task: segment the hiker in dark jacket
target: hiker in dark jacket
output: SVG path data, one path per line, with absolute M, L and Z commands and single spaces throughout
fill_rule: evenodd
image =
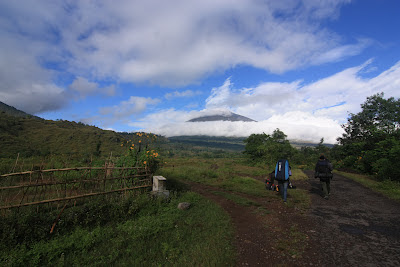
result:
M 321 155 L 317 163 L 316 162 L 315 173 L 315 178 L 319 178 L 321 183 L 322 187 L 323 194 L 325 199 L 329 199 L 330 191 L 330 182 L 333 176 L 332 172 L 333 168 L 331 163 L 330 163 L 328 159 L 326 159 L 324 155 Z

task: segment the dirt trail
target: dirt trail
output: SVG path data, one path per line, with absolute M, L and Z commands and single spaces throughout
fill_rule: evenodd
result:
M 290 232 L 290 227 L 295 225 L 297 230 L 306 233 L 303 237 L 308 240 L 308 235 L 314 231 L 310 226 L 306 217 L 293 209 L 285 206 L 280 199 L 276 198 L 269 199 L 256 197 L 243 194 L 235 194 L 252 200 L 260 205 L 253 206 L 248 206 L 238 205 L 217 193 L 222 192 L 233 194 L 222 189 L 195 183 L 189 183 L 191 190 L 200 194 L 214 201 L 222 207 L 231 217 L 235 230 L 235 246 L 237 250 L 238 259 L 237 266 L 275 266 L 284 264 L 291 266 L 301 266 L 318 265 L 314 248 L 310 246 L 308 241 L 296 245 L 295 251 L 301 252 L 294 255 L 291 253 L 293 248 L 281 248 L 286 245 L 279 240 L 288 240 L 287 236 Z
M 310 191 L 312 199 L 311 209 L 309 213 L 310 220 L 314 221 L 315 229 L 317 230 L 313 239 L 319 243 L 323 262 L 328 265 L 357 266 L 400 266 L 400 203 L 389 199 L 351 180 L 339 175 L 334 175 L 331 185 L 331 196 L 329 200 L 323 199 L 320 195 L 320 187 L 319 180 L 312 178 L 313 172 L 306 172 L 310 179 L 311 186 Z
M 322 198 L 319 180 L 312 178 L 312 172 L 306 172 L 310 179 L 303 182 L 296 182 L 297 187 L 306 190 L 311 194 L 312 203 L 309 212 L 302 214 L 297 210 L 284 205 L 279 198 L 265 199 L 239 194 L 260 204 L 257 206 L 245 206 L 236 204 L 217 193 L 225 190 L 195 183 L 190 183 L 191 190 L 201 194 L 217 203 L 231 216 L 235 229 L 235 244 L 238 256 L 237 266 L 375 266 L 400 266 L 400 203 L 390 200 L 342 176 L 335 174 L 332 183 L 331 199 L 327 200 Z M 300 239 L 291 235 L 290 231 L 294 228 L 296 234 L 301 233 Z M 290 189 L 287 196 L 290 202 Z M 291 248 L 287 243 L 289 239 Z

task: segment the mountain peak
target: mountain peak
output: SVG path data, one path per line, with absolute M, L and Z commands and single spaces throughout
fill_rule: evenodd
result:
M 188 120 L 188 122 L 199 122 L 218 121 L 229 121 L 233 122 L 237 121 L 248 122 L 254 122 L 256 121 L 247 117 L 230 112 L 225 112 L 221 114 L 207 115 L 195 118 Z

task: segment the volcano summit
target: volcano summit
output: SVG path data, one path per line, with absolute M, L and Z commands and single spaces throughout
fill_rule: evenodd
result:
M 203 116 L 195 118 L 188 120 L 188 122 L 199 122 L 218 121 L 228 121 L 235 122 L 239 121 L 246 122 L 256 122 L 255 120 L 230 112 L 229 113 L 219 114 Z

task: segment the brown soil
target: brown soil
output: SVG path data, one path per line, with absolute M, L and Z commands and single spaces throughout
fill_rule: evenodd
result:
M 237 266 L 375 266 L 400 266 L 400 204 L 370 190 L 342 176 L 335 174 L 331 186 L 331 196 L 329 200 L 323 199 L 320 194 L 321 190 L 319 181 L 313 178 L 311 172 L 306 172 L 310 180 L 296 183 L 297 188 L 305 189 L 310 193 L 312 202 L 310 209 L 306 211 L 299 210 L 290 205 L 291 198 L 290 193 L 292 189 L 288 190 L 288 205 L 284 204 L 281 199 L 272 192 L 272 197 L 268 199 L 240 194 L 258 204 L 246 206 L 239 205 L 219 194 L 219 192 L 234 194 L 217 188 L 190 182 L 190 189 L 214 201 L 222 207 L 230 216 L 235 229 L 235 245 L 238 257 Z M 254 179 L 263 180 L 262 176 Z

